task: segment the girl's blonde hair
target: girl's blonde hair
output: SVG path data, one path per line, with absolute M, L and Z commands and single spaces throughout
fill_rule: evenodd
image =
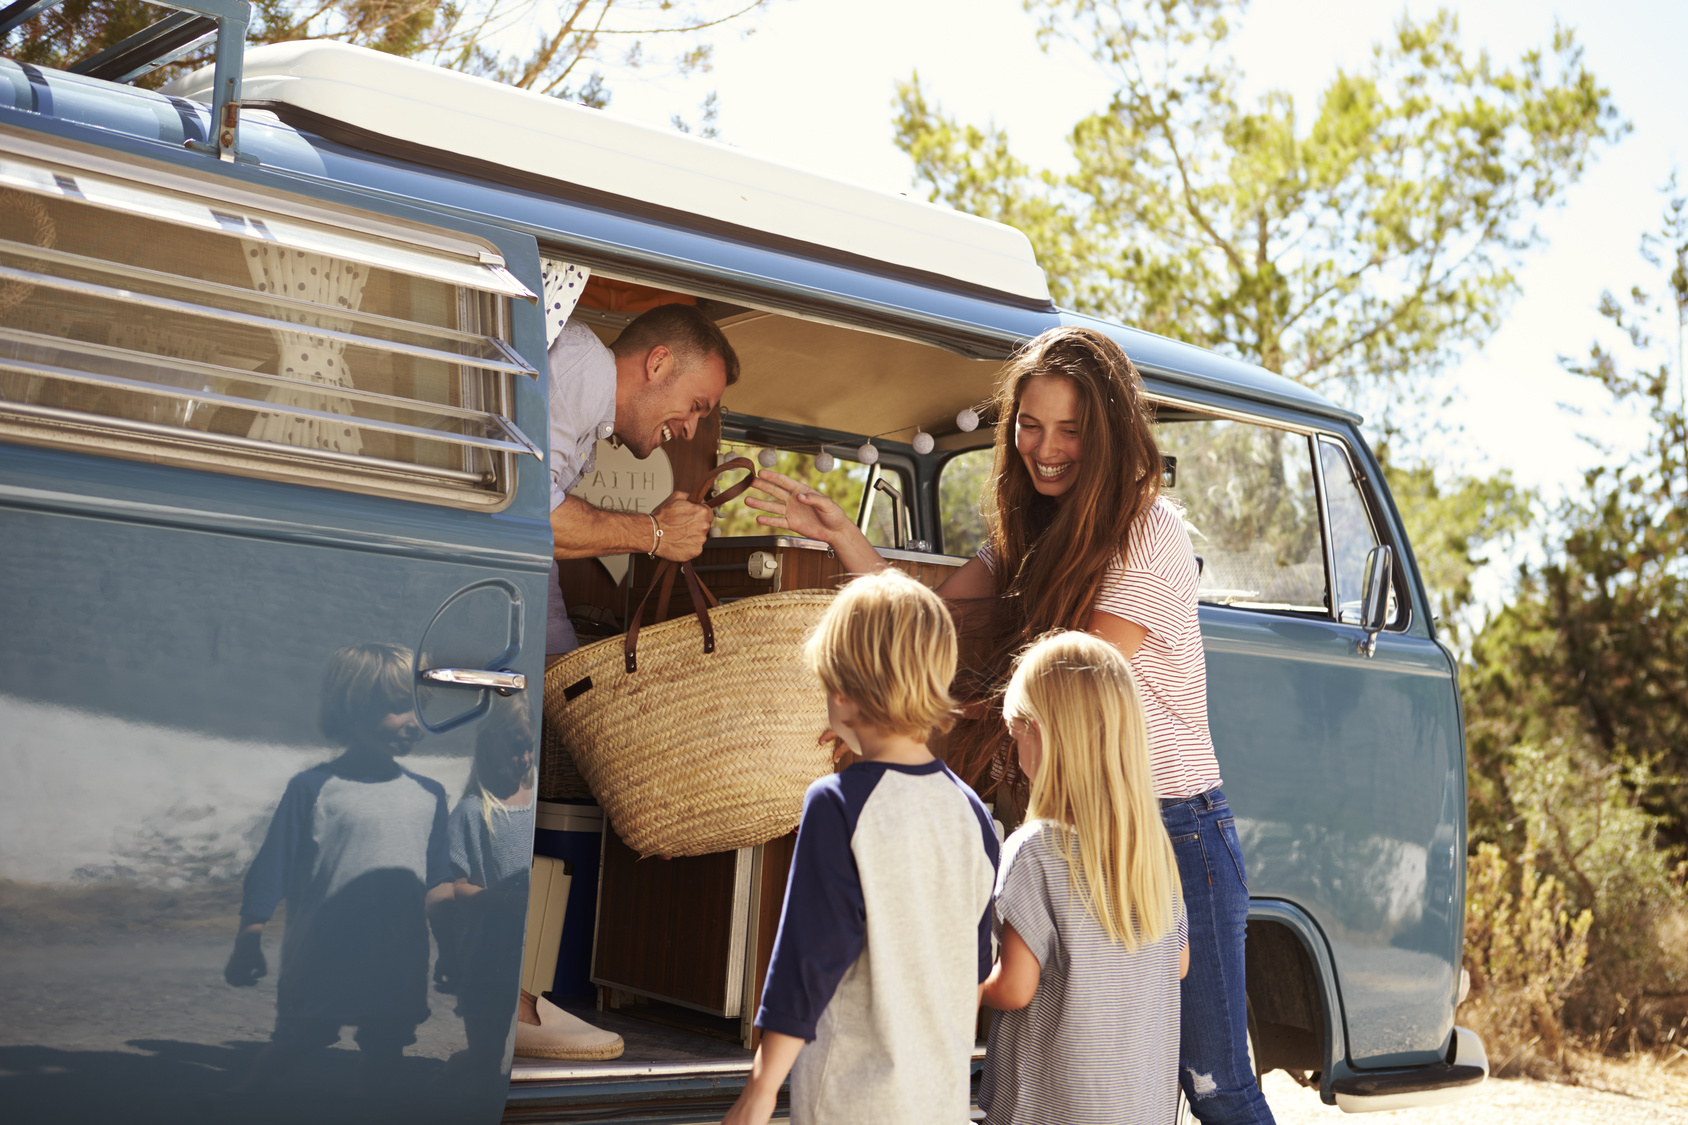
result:
M 489 713 L 482 721 L 477 732 L 475 754 L 462 796 L 478 798 L 489 835 L 496 831 L 493 819 L 495 811 L 507 820 L 511 812 L 502 797 L 491 792 L 487 787 L 484 775 L 503 765 L 513 750 L 534 745 L 534 729 L 529 705 L 520 697 L 494 698 Z M 517 781 L 531 781 L 536 777 L 536 761 L 529 765 L 526 775 Z
M 842 589 L 808 639 L 804 658 L 829 693 L 842 695 L 857 705 L 863 719 L 886 732 L 923 740 L 953 727 L 956 703 L 948 692 L 957 664 L 957 639 L 952 619 L 941 598 L 919 582 L 894 568 L 856 578 Z
M 1161 819 L 1153 785 L 1146 729 L 1139 695 L 1126 658 L 1111 643 L 1089 634 L 1063 631 L 1045 635 L 1019 657 L 1005 695 L 1004 712 L 1009 724 L 1035 722 L 1041 733 L 1042 761 L 1032 782 L 1027 815 L 1075 830 L 1057 833 L 1075 885 L 1089 911 L 1110 938 L 1131 950 L 1153 942 L 1174 929 L 1180 889 L 1172 846 Z

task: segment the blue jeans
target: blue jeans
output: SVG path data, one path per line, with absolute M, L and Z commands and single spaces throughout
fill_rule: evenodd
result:
M 1272 1123 L 1274 1119 L 1260 1089 L 1248 1057 L 1244 943 L 1248 902 L 1246 871 L 1231 812 L 1222 791 L 1217 788 L 1191 798 L 1162 801 L 1162 817 L 1172 841 L 1180 873 L 1189 932 L 1190 966 L 1181 988 L 1180 1084 L 1195 1117 L 1205 1123 Z

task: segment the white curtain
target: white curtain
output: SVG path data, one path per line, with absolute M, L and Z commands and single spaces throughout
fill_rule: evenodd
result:
M 278 294 L 324 306 L 355 311 L 360 307 L 370 267 L 303 251 L 282 248 L 272 244 L 243 240 L 249 272 L 257 292 Z M 303 382 L 350 388 L 355 384 L 345 363 L 342 343 L 301 331 L 275 330 L 280 352 L 279 375 Z M 251 438 L 290 445 L 353 454 L 363 451 L 359 427 L 292 415 L 260 413 L 248 432 Z M 352 416 L 356 411 L 348 400 L 299 387 L 276 387 L 268 395 L 270 403 Z M 308 327 L 322 324 L 309 313 L 277 310 L 274 314 Z
M 546 321 L 547 347 L 552 345 L 577 305 L 591 271 L 585 267 L 542 257 L 543 298 Z

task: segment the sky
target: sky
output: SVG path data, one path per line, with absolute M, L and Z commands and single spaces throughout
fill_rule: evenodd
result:
M 1688 154 L 1688 98 L 1683 97 L 1681 44 L 1688 43 L 1688 4 L 1677 0 L 1472 0 L 1454 4 L 1467 46 L 1487 49 L 1498 63 L 1514 62 L 1525 49 L 1550 44 L 1555 18 L 1576 31 L 1590 69 L 1608 88 L 1633 132 L 1602 152 L 1560 205 L 1539 218 L 1548 244 L 1526 257 L 1521 273 L 1522 293 L 1498 334 L 1449 371 L 1454 400 L 1441 415 L 1449 430 L 1434 451 L 1449 470 L 1486 472 L 1505 469 L 1550 497 L 1578 484 L 1583 469 L 1640 446 L 1643 428 L 1632 413 L 1611 407 L 1599 386 L 1562 372 L 1556 357 L 1583 354 L 1605 325 L 1593 310 L 1603 288 L 1622 292 L 1645 275 L 1636 251 L 1640 234 L 1655 225 L 1663 202 L 1657 188 Z M 693 120 L 703 92 L 716 91 L 720 139 L 740 147 L 888 191 L 915 191 L 911 164 L 892 142 L 893 85 L 917 70 L 927 91 L 960 121 L 1006 127 L 1016 154 L 1036 167 L 1062 168 L 1068 160 L 1064 135 L 1080 117 L 1105 105 L 1112 88 L 1077 48 L 1038 49 L 1034 22 L 1016 0 L 775 0 L 748 36 L 718 36 L 713 73 L 680 80 L 611 73 L 612 112 L 665 124 L 676 111 Z M 1290 91 L 1304 120 L 1337 68 L 1360 69 L 1403 11 L 1424 19 L 1440 5 L 1415 0 L 1254 0 L 1233 41 L 1249 99 L 1271 88 Z M 1605 454 L 1580 440 L 1589 433 L 1611 447 Z

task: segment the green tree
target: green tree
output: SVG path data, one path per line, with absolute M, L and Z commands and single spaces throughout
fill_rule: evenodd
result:
M 935 200 L 1019 226 L 1033 239 L 1061 303 L 1239 356 L 1314 387 L 1352 391 L 1381 382 L 1417 390 L 1456 353 L 1489 337 L 1517 289 L 1515 263 L 1541 237 L 1531 221 L 1578 179 L 1595 147 L 1624 131 L 1607 90 L 1588 72 L 1571 30 L 1558 26 L 1547 50 L 1531 50 L 1510 68 L 1461 47 L 1457 18 L 1445 11 L 1422 23 L 1403 18 L 1363 71 L 1334 75 L 1308 118 L 1283 91 L 1243 105 L 1228 37 L 1247 0 L 1023 0 L 1039 19 L 1042 42 L 1065 39 L 1082 47 L 1117 88 L 1107 107 L 1076 123 L 1068 138 L 1076 169 L 1066 174 L 1034 170 L 1014 157 L 1004 130 L 961 125 L 945 115 L 916 77 L 898 86 L 897 139 Z
M 1513 746 L 1564 738 L 1584 746 L 1597 764 L 1626 770 L 1644 766 L 1654 778 L 1637 793 L 1663 820 L 1663 831 L 1672 843 L 1688 842 L 1688 504 L 1688 395 L 1684 389 L 1684 326 L 1688 321 L 1688 201 L 1671 177 L 1660 228 L 1642 239 L 1642 259 L 1656 274 L 1656 285 L 1635 285 L 1623 297 L 1603 292 L 1598 309 L 1621 336 L 1621 343 L 1594 342 L 1586 359 L 1562 359 L 1567 370 L 1599 381 L 1618 402 L 1644 406 L 1650 425 L 1646 450 L 1627 462 L 1596 467 L 1585 475 L 1584 492 L 1566 499 L 1553 514 L 1554 535 L 1542 566 L 1522 569 L 1515 599 L 1489 623 L 1475 642 L 1468 700 L 1473 757 L 1493 773 L 1508 768 Z
M 1434 609 L 1459 650 L 1467 650 L 1473 635 L 1469 620 L 1477 605 L 1473 582 L 1476 572 L 1491 562 L 1494 545 L 1511 543 L 1535 525 L 1537 494 L 1516 484 L 1507 470 L 1487 477 L 1463 473 L 1439 473 L 1427 463 L 1396 464 L 1391 444 L 1385 441 L 1376 449 L 1396 505 L 1408 529 L 1422 576 L 1435 601 Z
M 1598 306 L 1618 339 L 1593 342 L 1585 358 L 1562 358 L 1567 370 L 1598 381 L 1617 402 L 1643 407 L 1650 426 L 1646 448 L 1634 458 L 1588 471 L 1582 492 L 1565 499 L 1552 514 L 1544 563 L 1522 569 L 1513 599 L 1476 637 L 1466 683 L 1472 836 L 1514 854 L 1520 846 L 1563 883 L 1575 905 L 1592 912 L 1588 966 L 1565 1007 L 1566 1017 L 1602 1045 L 1661 1044 L 1682 1031 L 1681 995 L 1688 984 L 1688 896 L 1682 859 L 1688 836 L 1688 507 L 1688 400 L 1683 331 L 1688 322 L 1688 202 L 1673 179 L 1665 186 L 1661 225 L 1642 239 L 1641 254 L 1652 277 L 1620 296 L 1605 291 Z
M 1282 91 L 1244 105 L 1229 38 L 1247 0 L 1022 0 L 1039 19 L 1043 44 L 1059 39 L 1079 45 L 1116 87 L 1107 106 L 1077 122 L 1068 137 L 1075 169 L 1065 173 L 1033 169 L 1014 155 L 1005 130 L 957 123 L 915 76 L 898 87 L 897 139 L 933 200 L 1020 227 L 1032 239 L 1059 303 L 1237 356 L 1368 408 L 1383 436 L 1403 438 L 1436 399 L 1435 374 L 1492 335 L 1517 291 L 1516 265 L 1542 239 L 1532 221 L 1575 181 L 1598 148 L 1626 131 L 1605 87 L 1588 71 L 1571 30 L 1557 27 L 1549 45 L 1505 66 L 1461 46 L 1457 18 L 1445 11 L 1421 23 L 1404 17 L 1362 70 L 1334 74 L 1309 115 Z M 1524 526 L 1531 501 L 1506 478 L 1449 477 L 1398 451 L 1388 468 L 1423 570 L 1448 621 L 1471 604 L 1471 574 L 1487 560 L 1487 544 Z
M 516 86 L 602 107 L 610 98 L 599 64 L 694 73 L 708 72 L 713 52 L 707 34 L 729 26 L 742 26 L 770 0 L 344 0 L 255 0 L 249 42 L 267 43 L 309 38 L 333 39 L 454 68 Z M 16 59 L 45 66 L 63 67 L 117 42 L 162 17 L 166 11 L 137 0 L 67 0 L 30 21 L 11 35 L 5 49 Z M 141 79 L 139 84 L 157 87 L 174 74 L 209 61 L 208 48 Z M 713 134 L 713 96 L 702 103 L 702 132 Z M 678 117 L 675 123 L 688 132 L 693 128 Z

